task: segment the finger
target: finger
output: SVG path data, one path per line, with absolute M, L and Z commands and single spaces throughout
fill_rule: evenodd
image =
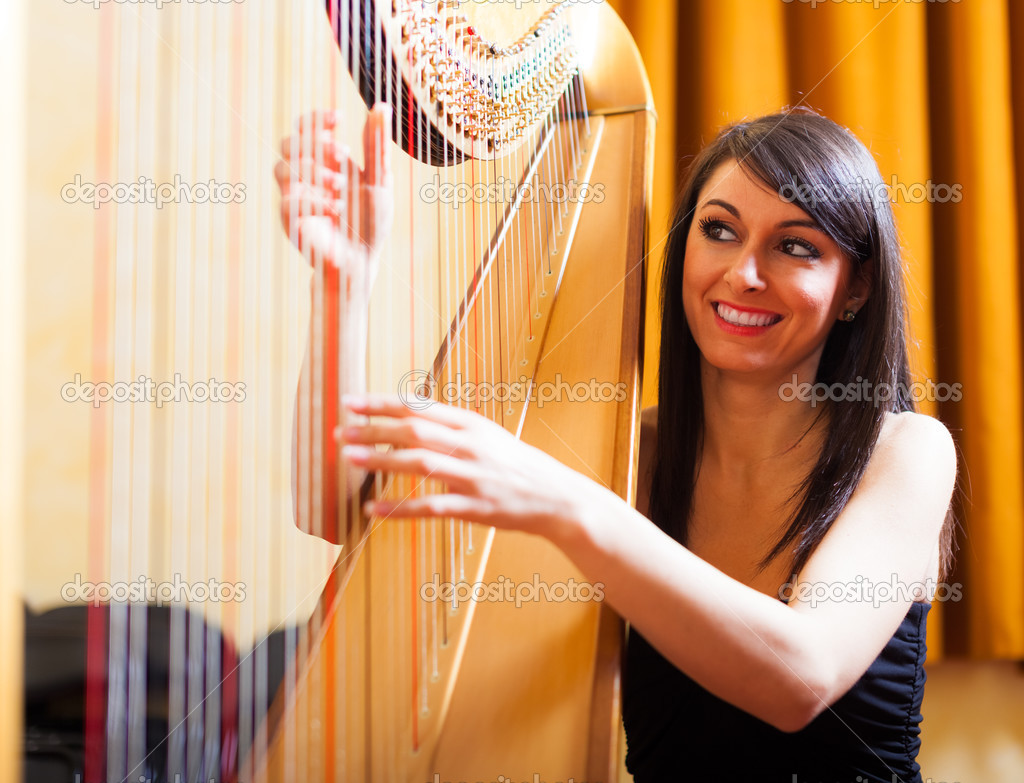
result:
M 336 164 L 332 167 L 322 165 L 311 157 L 306 157 L 296 160 L 288 160 L 282 159 L 275 165 L 274 174 L 279 185 L 283 190 L 293 183 L 306 183 L 329 189 L 335 192 L 339 192 L 346 187 L 350 179 L 350 166 L 340 166 Z
M 399 420 L 378 420 L 373 423 L 354 424 L 341 430 L 341 439 L 349 444 L 386 445 L 403 448 L 425 448 L 450 456 L 465 457 L 466 453 L 464 448 L 467 444 L 466 436 L 461 432 L 422 418 L 404 418 Z
M 288 192 L 282 196 L 280 206 L 280 213 L 286 229 L 290 231 L 293 221 L 308 217 L 331 217 L 339 221 L 347 212 L 344 199 L 333 196 L 321 190 L 300 186 L 291 187 Z
M 364 506 L 364 511 L 367 515 L 391 519 L 410 519 L 428 517 L 456 518 L 471 521 L 480 521 L 485 512 L 481 507 L 480 501 L 459 494 L 443 494 L 420 497 L 411 497 L 400 500 L 380 500 L 367 502 Z
M 304 157 L 312 157 L 324 165 L 337 169 L 351 157 L 351 151 L 348 146 L 335 140 L 329 132 L 324 132 L 315 137 L 294 135 L 286 137 L 281 141 L 280 154 L 286 161 L 298 160 Z
M 419 417 L 457 429 L 461 429 L 489 422 L 477 414 L 461 409 L 439 403 L 432 404 L 425 408 L 415 410 L 408 407 L 399 395 L 388 395 L 368 394 L 360 396 L 346 396 L 342 403 L 353 412 L 368 416 L 378 416 L 396 418 Z
M 323 129 L 330 129 L 336 127 L 341 119 L 341 111 L 330 109 L 332 110 L 314 110 L 302 115 L 297 119 L 295 127 L 297 131 L 300 135 L 312 131 Z
M 370 472 L 380 472 L 413 475 L 445 482 L 446 484 L 461 485 L 475 477 L 476 472 L 468 462 L 424 448 L 379 451 L 371 447 L 351 445 L 345 447 L 342 451 L 343 458 L 351 464 L 362 468 Z
M 364 156 L 364 167 L 363 178 L 365 183 L 371 187 L 389 182 L 391 174 L 390 145 L 393 111 L 387 103 L 378 103 L 370 113 L 363 134 Z
M 375 186 L 363 186 L 360 202 L 362 206 L 358 216 L 359 220 L 360 234 L 368 245 L 375 248 L 380 248 L 388 238 L 393 221 L 394 205 L 390 180 L 387 185 Z M 390 174 L 385 176 L 390 179 Z
M 319 131 L 308 131 L 304 133 L 296 133 L 283 138 L 280 145 L 280 154 L 286 159 L 291 160 L 312 155 L 316 152 L 320 156 L 332 155 L 331 146 L 334 142 L 333 135 L 328 131 L 321 130 Z
M 294 235 L 289 231 L 290 238 L 295 243 L 302 255 L 311 265 L 316 266 L 316 253 L 331 265 L 324 270 L 332 274 L 344 267 L 350 279 L 359 272 L 348 266 L 350 262 L 360 263 L 349 241 L 343 239 L 341 232 L 345 230 L 344 217 L 323 215 L 325 216 L 307 216 L 297 220 Z

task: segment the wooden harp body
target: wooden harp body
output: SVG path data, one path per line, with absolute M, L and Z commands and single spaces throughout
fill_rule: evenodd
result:
M 461 132 L 448 116 L 418 102 L 411 108 L 396 104 L 396 142 L 411 157 L 431 158 L 430 165 L 409 162 L 412 193 L 435 193 L 450 185 L 483 190 L 500 180 L 535 189 L 589 187 L 592 198 L 545 201 L 539 210 L 522 201 L 418 207 L 397 223 L 394 258 L 416 257 L 416 269 L 453 270 L 465 254 L 457 309 L 440 317 L 417 367 L 429 367 L 430 387 L 424 389 L 422 369 L 400 384 L 400 392 L 450 401 L 453 386 L 478 392 L 488 383 L 508 391 L 509 401 L 453 400 L 492 417 L 528 441 L 631 500 L 634 492 L 647 221 L 653 141 L 653 114 L 648 87 L 632 41 L 612 11 L 603 5 L 570 9 L 565 27 L 574 42 L 592 47 L 594 59 L 578 66 L 583 88 L 574 80 L 544 113 L 513 154 Z M 545 541 L 479 527 L 471 532 L 453 523 L 393 523 L 371 520 L 349 532 L 349 547 L 359 555 L 336 569 L 312 652 L 293 689 L 283 689 L 280 724 L 254 779 L 289 780 L 296 762 L 314 779 L 375 780 L 614 780 L 618 773 L 620 621 L 600 604 L 601 586 L 586 583 L 567 559 Z M 410 138 L 403 117 L 424 111 L 458 149 L 460 173 L 439 175 L 435 164 L 454 164 L 455 154 Z M 500 5 L 474 5 L 467 21 L 476 32 L 531 29 L 527 13 L 498 13 Z M 463 238 L 445 239 L 448 230 L 473 235 L 477 244 L 466 251 Z M 444 302 L 428 278 L 419 293 Z M 509 315 L 508 299 L 522 303 L 523 317 Z M 401 482 L 389 491 L 400 496 L 417 490 Z M 367 104 L 373 91 L 380 84 L 363 86 Z M 333 691 L 333 706 L 323 691 L 328 682 Z
M 543 540 L 449 520 L 400 523 L 359 517 L 330 436 L 337 419 L 344 304 L 331 296 L 321 258 L 302 259 L 281 231 L 271 171 L 280 140 L 303 111 L 336 107 L 348 118 L 338 134 L 356 150 L 368 103 L 392 102 L 396 217 L 370 306 L 368 388 L 469 406 L 632 502 L 638 437 L 640 361 L 654 121 L 650 92 L 635 45 L 606 3 L 448 3 L 371 0 L 306 4 L 265 1 L 239 4 L 107 5 L 81 23 L 53 17 L 55 28 L 84 37 L 97 59 L 81 99 L 95 120 L 86 179 L 179 185 L 159 211 L 126 199 L 80 214 L 94 305 L 77 320 L 89 341 L 80 351 L 93 382 L 178 381 L 178 395 L 158 407 L 132 402 L 76 407 L 83 457 L 83 575 L 95 583 L 191 587 L 166 596 L 166 641 L 154 632 L 151 600 L 78 601 L 87 608 L 84 782 L 135 780 L 155 769 L 169 780 L 315 781 L 614 780 L 619 769 L 618 660 L 621 624 L 564 556 Z M 227 379 L 246 393 L 218 407 L 182 393 L 204 379 Z M 179 195 L 212 175 L 229 184 L 220 204 Z M 465 96 L 471 88 L 505 101 L 495 120 Z M 382 476 L 369 491 L 400 495 L 429 490 Z M 234 601 L 211 602 L 200 584 L 235 585 Z M 145 660 L 166 643 L 168 664 L 162 680 Z M 276 632 L 283 642 L 277 662 L 263 641 Z M 166 735 L 152 737 L 154 710 L 166 717 Z M 54 184 L 73 182 L 73 167 L 55 173 Z

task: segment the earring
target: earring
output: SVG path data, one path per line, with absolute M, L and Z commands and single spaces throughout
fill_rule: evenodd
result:
M 844 313 L 843 317 L 846 322 L 853 322 L 856 316 L 856 312 L 851 309 L 847 309 Z

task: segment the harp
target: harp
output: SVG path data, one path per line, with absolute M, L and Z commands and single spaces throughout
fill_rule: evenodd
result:
M 392 104 L 396 219 L 369 305 L 367 381 L 368 388 L 466 405 L 632 500 L 636 450 L 646 239 L 654 112 L 642 65 L 624 26 L 606 4 L 353 0 L 246 3 L 79 4 L 36 13 L 78 46 L 61 55 L 92 82 L 76 99 L 93 123 L 92 146 L 51 174 L 71 234 L 79 236 L 93 302 L 81 312 L 78 373 L 54 369 L 81 440 L 84 543 L 79 571 L 55 574 L 48 589 L 86 608 L 83 781 L 166 780 L 613 780 L 617 773 L 619 623 L 563 556 L 544 542 L 452 520 L 391 523 L 358 514 L 360 492 L 408 495 L 426 488 L 383 477 L 354 489 L 337 458 L 338 394 L 363 371 L 347 355 L 346 301 L 318 253 L 302 256 L 280 229 L 272 167 L 296 117 L 313 109 L 338 108 L 346 119 L 336 134 L 356 150 L 368 104 Z M 358 226 L 358 206 L 347 204 L 344 219 Z

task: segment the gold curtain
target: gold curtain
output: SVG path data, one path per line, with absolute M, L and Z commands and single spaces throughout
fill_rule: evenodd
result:
M 928 628 L 931 661 L 944 654 L 977 658 L 1024 658 L 1024 422 L 1022 418 L 1021 251 L 1018 225 L 1024 224 L 1024 196 L 1014 154 L 1024 141 L 1024 7 L 1013 0 L 609 0 L 632 30 L 647 66 L 659 114 L 646 347 L 645 403 L 655 402 L 659 332 L 658 277 L 675 194 L 688 160 L 723 124 L 804 103 L 848 127 L 870 147 L 891 190 L 904 247 L 916 379 L 961 386 L 960 402 L 923 402 L 923 411 L 940 417 L 954 433 L 961 455 L 960 549 L 950 582 L 962 583 L 962 600 L 938 604 Z

